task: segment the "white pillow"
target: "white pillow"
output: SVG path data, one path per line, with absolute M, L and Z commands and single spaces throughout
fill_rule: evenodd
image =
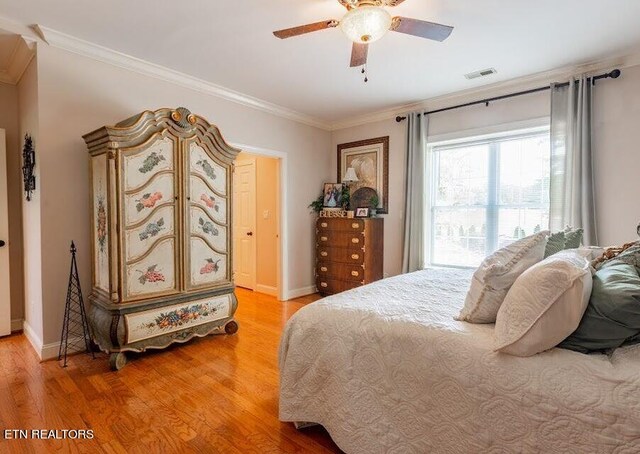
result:
M 517 356 L 531 356 L 554 347 L 576 330 L 588 305 L 592 287 L 592 277 L 590 265 L 588 260 L 589 250 L 581 249 L 573 249 L 560 252 L 531 267 L 519 277 L 509 291 L 498 313 L 495 328 L 495 350 Z
M 486 258 L 475 272 L 465 300 L 465 305 L 456 320 L 466 321 L 472 323 L 494 323 L 499 309 L 509 289 L 520 275 L 526 270 L 543 259 L 549 231 L 544 231 L 530 236 L 526 237 L 498 250 Z

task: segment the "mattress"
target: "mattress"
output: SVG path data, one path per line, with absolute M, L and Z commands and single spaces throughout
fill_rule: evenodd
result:
M 318 423 L 326 428 L 338 446 L 347 453 L 499 453 L 522 452 L 574 453 L 640 453 L 640 345 L 617 349 L 611 356 L 599 354 L 586 355 L 564 349 L 553 349 L 528 359 L 492 352 L 493 325 L 476 325 L 453 320 L 462 307 L 471 276 L 469 270 L 429 269 L 388 279 L 326 298 L 302 308 L 287 323 L 281 341 L 279 361 L 280 373 L 280 417 L 281 421 Z

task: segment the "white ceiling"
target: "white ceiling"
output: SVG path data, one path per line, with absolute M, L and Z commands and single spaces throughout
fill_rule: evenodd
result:
M 274 30 L 329 19 L 340 19 L 346 10 L 335 0 L 106 0 L 0 0 L 0 15 L 25 24 L 38 24 L 155 63 L 162 65 L 329 122 L 333 122 L 478 86 L 567 66 L 640 51 L 640 0 L 408 0 L 392 10 L 393 14 L 444 23 L 455 27 L 453 34 L 443 44 L 392 32 L 372 45 L 369 55 L 369 83 L 364 85 L 359 69 L 349 69 L 350 44 L 338 28 L 281 41 L 270 34 Z M 465 80 L 464 74 L 489 67 L 497 68 L 499 74 L 474 81 Z

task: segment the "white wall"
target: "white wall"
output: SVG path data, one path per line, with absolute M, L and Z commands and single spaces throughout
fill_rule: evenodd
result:
M 22 257 L 23 253 L 22 238 L 22 200 L 21 139 L 19 125 L 18 102 L 18 87 L 0 83 L 0 128 L 6 130 L 7 164 L 7 182 L 9 218 L 9 231 L 8 244 L 10 249 L 11 311 L 11 319 L 17 321 L 24 318 L 23 264 Z
M 640 192 L 640 179 L 637 175 L 640 170 L 640 66 L 624 69 L 619 79 L 597 82 L 594 99 L 594 119 L 593 126 L 598 223 L 600 231 L 600 244 L 606 245 L 623 243 L 635 238 L 635 228 L 640 219 L 640 204 L 635 199 Z M 389 184 L 390 209 L 389 215 L 385 215 L 385 257 L 384 270 L 386 274 L 392 275 L 401 273 L 402 255 L 406 145 L 406 121 L 399 124 L 393 118 L 360 126 L 334 131 L 332 137 L 332 165 L 334 172 L 337 165 L 335 151 L 338 144 L 382 136 L 390 135 Z M 488 106 L 480 105 L 430 115 L 429 132 L 432 136 L 545 117 L 550 115 L 550 92 L 542 92 L 495 102 Z M 488 91 L 481 94 L 480 98 L 502 94 Z
M 599 241 L 601 245 L 613 245 L 636 239 L 636 227 L 640 220 L 640 151 L 640 66 L 622 70 L 622 75 L 618 80 L 598 82 L 594 99 L 594 153 L 595 157 L 597 221 L 599 230 Z
M 56 341 L 60 333 L 68 275 L 69 243 L 74 239 L 79 249 L 78 263 L 85 296 L 90 292 L 90 246 L 88 157 L 82 135 L 106 124 L 113 124 L 146 109 L 184 106 L 208 119 L 219 127 L 228 142 L 286 152 L 290 168 L 288 207 L 289 213 L 288 228 L 292 248 L 287 252 L 290 266 L 289 289 L 293 291 L 313 285 L 314 243 L 313 219 L 306 207 L 317 195 L 322 183 L 331 173 L 329 154 L 330 133 L 195 91 L 100 62 L 52 47 L 41 47 L 38 51 L 39 134 L 42 181 L 40 192 L 42 199 L 42 277 L 44 318 L 43 337 L 45 344 Z
M 31 202 L 22 197 L 22 206 L 24 265 L 25 320 L 24 329 L 29 339 L 39 353 L 43 342 L 43 308 L 41 229 L 41 197 L 42 183 L 41 179 L 43 164 L 41 157 L 46 154 L 47 148 L 41 145 L 39 137 L 38 94 L 38 66 L 34 57 L 18 84 L 19 116 L 20 138 L 28 133 L 32 136 L 34 147 L 36 151 L 36 163 L 35 170 L 37 190 L 33 193 Z M 56 220 L 51 220 L 46 227 L 55 226 Z

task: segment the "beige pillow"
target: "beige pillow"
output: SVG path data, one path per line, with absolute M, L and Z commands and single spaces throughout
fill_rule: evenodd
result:
M 587 259 L 590 251 L 573 249 L 560 252 L 531 267 L 519 277 L 509 291 L 498 313 L 495 328 L 495 350 L 517 356 L 531 356 L 554 347 L 570 335 L 577 328 L 589 302 L 592 286 L 591 268 Z
M 515 242 L 495 252 L 486 258 L 475 272 L 465 300 L 465 305 L 456 320 L 466 321 L 472 323 L 494 323 L 499 309 L 509 289 L 520 275 L 530 267 L 543 259 L 549 231 L 543 231 Z

